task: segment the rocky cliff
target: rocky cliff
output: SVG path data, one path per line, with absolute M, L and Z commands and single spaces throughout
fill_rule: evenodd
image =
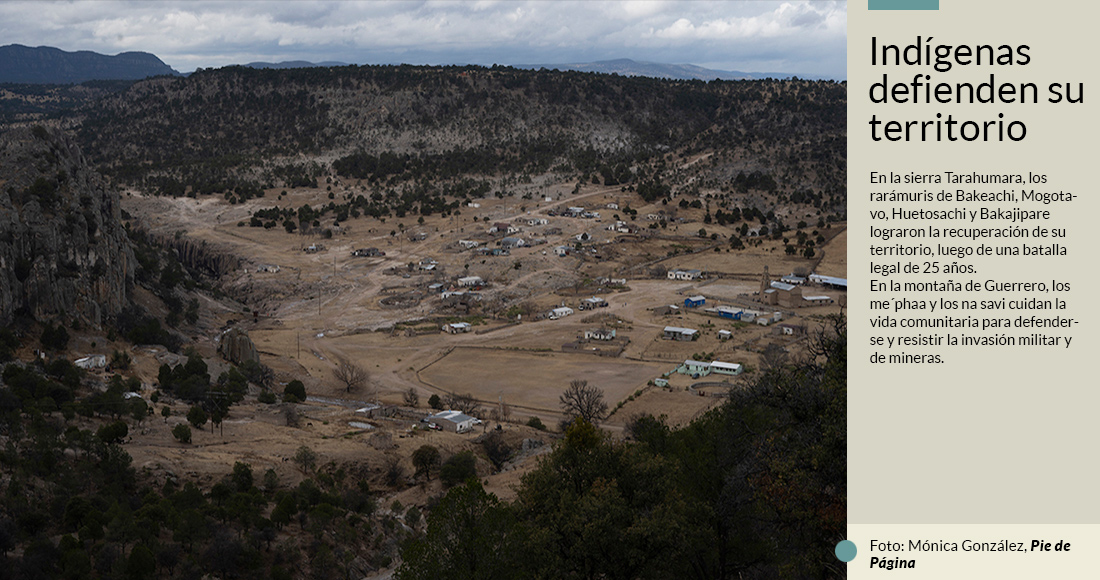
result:
M 133 281 L 135 260 L 130 242 L 121 223 L 119 197 L 88 164 L 76 144 L 64 133 L 37 127 L 11 130 L 0 135 L 0 323 L 8 323 L 18 311 L 42 321 L 60 318 L 66 320 L 77 319 L 97 326 L 125 308 Z

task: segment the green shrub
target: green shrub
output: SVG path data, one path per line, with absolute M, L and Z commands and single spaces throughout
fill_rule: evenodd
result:
M 300 380 L 295 379 L 289 382 L 284 389 L 284 401 L 289 402 L 301 402 L 305 401 L 307 397 L 304 385 Z
M 477 477 L 476 466 L 476 459 L 472 452 L 467 450 L 454 455 L 444 461 L 440 469 L 440 478 L 446 488 L 462 483 L 468 479 Z
M 180 442 L 186 444 L 190 444 L 192 439 L 192 431 L 186 424 L 180 423 L 175 426 L 172 430 L 172 435 Z
M 106 443 L 120 443 L 125 440 L 128 434 L 128 426 L 124 421 L 118 420 L 103 426 L 96 433 L 97 437 Z
M 68 332 L 63 325 L 59 324 L 55 327 L 51 324 L 47 324 L 44 328 L 41 335 L 41 342 L 44 347 L 51 350 L 58 351 L 65 349 L 70 339 Z

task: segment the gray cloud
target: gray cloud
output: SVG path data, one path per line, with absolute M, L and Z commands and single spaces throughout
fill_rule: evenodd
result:
M 468 1 L 280 1 L 254 2 L 100 0 L 67 2 L 15 1 L 0 2 L 0 37 L 9 43 L 56 46 L 65 50 L 92 50 L 109 54 L 132 50 L 152 52 L 180 71 L 260 60 L 332 60 L 363 64 L 408 62 L 416 64 L 460 63 L 507 64 L 574 62 L 617 58 L 695 64 L 713 68 L 846 76 L 846 2 L 692 1 L 646 0 L 604 1 L 488 0 Z

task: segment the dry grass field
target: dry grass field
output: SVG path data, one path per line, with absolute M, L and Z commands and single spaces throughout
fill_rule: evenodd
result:
M 637 416 L 647 414 L 657 417 L 663 417 L 667 424 L 673 427 L 680 427 L 687 424 L 704 412 L 720 404 L 723 399 L 716 397 L 705 397 L 696 395 L 686 390 L 669 391 L 662 389 L 650 389 L 644 395 L 626 403 L 614 414 L 608 423 L 620 425 Z
M 470 348 L 456 348 L 450 354 L 419 372 L 420 379 L 431 385 L 461 393 L 469 393 L 480 400 L 491 401 L 502 395 L 506 403 L 518 408 L 552 412 L 558 409 L 558 398 L 572 380 L 584 380 L 603 389 L 606 401 L 612 406 L 667 370 L 667 365 L 607 358 L 583 354 L 549 353 L 536 353 Z

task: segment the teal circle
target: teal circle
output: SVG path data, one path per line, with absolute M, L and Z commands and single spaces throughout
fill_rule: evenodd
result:
M 856 545 L 853 541 L 846 540 L 838 542 L 835 548 L 835 554 L 838 560 L 845 562 L 850 562 L 856 557 L 857 549 Z

